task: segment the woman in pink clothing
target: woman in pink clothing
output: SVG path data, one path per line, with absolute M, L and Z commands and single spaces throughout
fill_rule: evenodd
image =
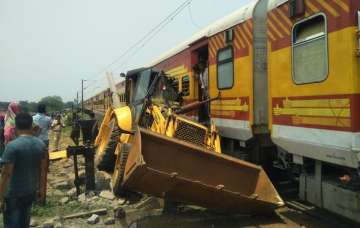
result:
M 20 108 L 19 104 L 15 102 L 11 102 L 8 107 L 8 109 L 5 116 L 5 124 L 4 131 L 5 145 L 9 142 L 15 138 L 15 120 L 16 114 L 20 112 Z

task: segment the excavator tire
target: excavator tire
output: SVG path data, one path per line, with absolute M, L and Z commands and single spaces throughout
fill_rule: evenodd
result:
M 116 156 L 115 155 L 115 151 L 117 143 L 116 141 L 111 140 L 108 145 L 103 154 L 102 152 L 100 157 L 99 155 L 97 158 L 97 166 L 98 170 L 108 172 L 113 172 L 114 169 Z
M 127 191 L 124 187 L 123 183 L 123 180 L 125 172 L 125 168 L 131 145 L 126 143 L 121 145 L 121 150 L 118 155 L 116 160 L 115 167 L 113 174 L 112 180 L 113 192 L 115 196 L 120 197 L 124 197 Z
M 113 172 L 115 164 L 116 158 L 115 152 L 118 141 L 119 143 L 120 131 L 117 126 L 115 126 L 111 134 L 108 145 L 103 153 L 98 153 L 96 160 L 98 170 L 108 172 Z

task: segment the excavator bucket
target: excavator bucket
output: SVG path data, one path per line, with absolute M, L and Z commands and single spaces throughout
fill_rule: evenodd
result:
M 131 148 L 128 155 L 122 184 L 125 188 L 160 197 L 173 201 L 198 205 L 204 207 L 232 213 L 269 213 L 284 204 L 268 177 L 262 168 L 253 164 L 205 149 L 206 148 L 155 133 L 139 127 L 130 139 Z

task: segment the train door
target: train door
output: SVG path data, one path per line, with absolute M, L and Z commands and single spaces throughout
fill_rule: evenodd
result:
M 198 93 L 194 93 L 197 94 L 197 101 L 201 101 L 205 100 L 209 98 L 208 83 L 209 85 L 208 68 L 208 44 L 197 49 L 192 52 L 192 68 L 195 80 L 198 82 L 196 90 L 197 88 Z M 206 104 L 202 106 L 201 106 L 198 111 L 198 121 L 204 124 L 209 124 L 210 122 L 210 104 Z

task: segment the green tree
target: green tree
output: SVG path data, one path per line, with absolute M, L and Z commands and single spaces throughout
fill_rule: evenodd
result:
M 64 104 L 61 97 L 59 96 L 48 96 L 43 98 L 42 98 L 39 103 L 44 104 L 47 106 L 47 112 L 51 113 L 52 112 L 60 111 L 64 108 Z
M 24 112 L 29 112 L 30 111 L 29 108 L 29 102 L 27 101 L 20 101 L 19 104 L 21 108 L 21 111 Z
M 73 107 L 75 107 L 75 103 L 73 101 L 69 101 L 64 104 L 64 108 L 71 109 Z

